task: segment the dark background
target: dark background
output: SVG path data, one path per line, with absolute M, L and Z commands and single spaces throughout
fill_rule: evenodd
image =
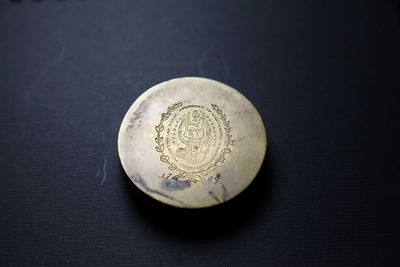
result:
M 0 264 L 60 265 L 159 265 L 163 266 L 212 265 L 254 266 L 259 265 L 283 266 L 390 265 L 399 264 L 400 212 L 399 108 L 400 70 L 400 2 L 393 0 L 359 1 L 271 1 L 170 1 L 30 0 L 12 1 L 0 0 L 0 168 Z M 265 163 L 253 184 L 237 198 L 215 208 L 199 210 L 182 210 L 162 205 L 146 196 L 132 185 L 119 163 L 117 151 L 117 135 L 123 116 L 134 100 L 148 88 L 162 81 L 181 76 L 202 76 L 225 82 L 245 94 L 258 109 L 268 129 L 269 147 Z

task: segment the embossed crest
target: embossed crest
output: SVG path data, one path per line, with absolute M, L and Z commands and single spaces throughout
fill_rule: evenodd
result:
M 167 108 L 166 112 L 161 114 L 161 119 L 159 123 L 155 128 L 157 134 L 155 138 L 155 149 L 160 155 L 159 159 L 167 165 L 169 170 L 174 172 L 165 173 L 161 176 L 166 179 L 176 179 L 187 180 L 195 183 L 205 177 L 211 182 L 218 182 L 219 176 L 212 173 L 225 161 L 227 154 L 232 153 L 232 148 L 234 144 L 230 122 L 218 105 L 212 103 L 209 107 L 200 105 L 185 105 L 181 101 Z

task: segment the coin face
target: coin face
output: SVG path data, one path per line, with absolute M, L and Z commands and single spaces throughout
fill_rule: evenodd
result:
M 118 151 L 123 168 L 134 184 L 144 192 L 155 199 L 172 206 L 184 208 L 201 208 L 219 204 L 232 198 L 244 190 L 252 181 L 258 172 L 264 159 L 266 148 L 266 132 L 260 116 L 255 108 L 244 96 L 234 89 L 222 83 L 209 79 L 193 77 L 187 77 L 170 80 L 156 85 L 145 92 L 134 102 L 124 117 L 119 133 L 118 142 Z

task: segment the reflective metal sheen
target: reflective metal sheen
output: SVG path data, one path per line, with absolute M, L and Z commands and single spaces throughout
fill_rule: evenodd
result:
M 252 181 L 260 169 L 266 150 L 266 133 L 261 117 L 255 108 L 244 96 L 234 89 L 222 83 L 209 79 L 193 77 L 184 77 L 170 80 L 156 85 L 145 92 L 136 100 L 125 115 L 120 128 L 118 140 L 118 148 L 120 160 L 125 171 L 135 185 L 151 197 L 164 203 L 180 208 L 201 208 L 219 204 L 232 198 L 244 190 Z

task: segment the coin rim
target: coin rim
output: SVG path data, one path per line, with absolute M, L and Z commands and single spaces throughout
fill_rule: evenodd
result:
M 207 208 L 219 205 L 225 203 L 241 194 L 244 190 L 250 186 L 259 173 L 262 166 L 263 166 L 268 149 L 268 137 L 267 130 L 265 126 L 264 122 L 260 114 L 257 109 L 250 100 L 246 98 L 243 94 L 234 88 L 226 84 L 209 78 L 189 76 L 190 77 L 180 77 L 171 79 L 157 84 L 151 87 L 138 96 L 129 107 L 126 112 L 121 122 L 119 130 L 117 143 L 118 147 L 118 154 L 120 161 L 120 163 L 126 175 L 133 184 L 143 192 L 154 200 L 165 205 L 185 209 L 198 209 Z M 264 137 L 265 145 L 264 150 L 261 158 L 260 163 L 254 176 L 250 178 L 248 184 L 242 188 L 234 195 L 222 202 L 213 203 L 212 205 L 189 207 L 191 206 L 182 206 L 161 200 L 156 198 L 133 181 L 129 176 L 127 171 L 127 167 L 124 166 L 122 158 L 121 145 L 121 141 L 123 134 L 125 128 L 130 119 L 128 117 L 129 112 L 134 105 L 143 99 L 145 99 L 155 90 L 163 84 L 180 79 L 178 80 L 187 79 L 193 79 L 210 81 L 219 84 L 232 90 L 237 93 L 245 99 L 250 105 L 254 110 L 260 120 L 262 126 L 263 126 L 264 131 L 263 139 Z

